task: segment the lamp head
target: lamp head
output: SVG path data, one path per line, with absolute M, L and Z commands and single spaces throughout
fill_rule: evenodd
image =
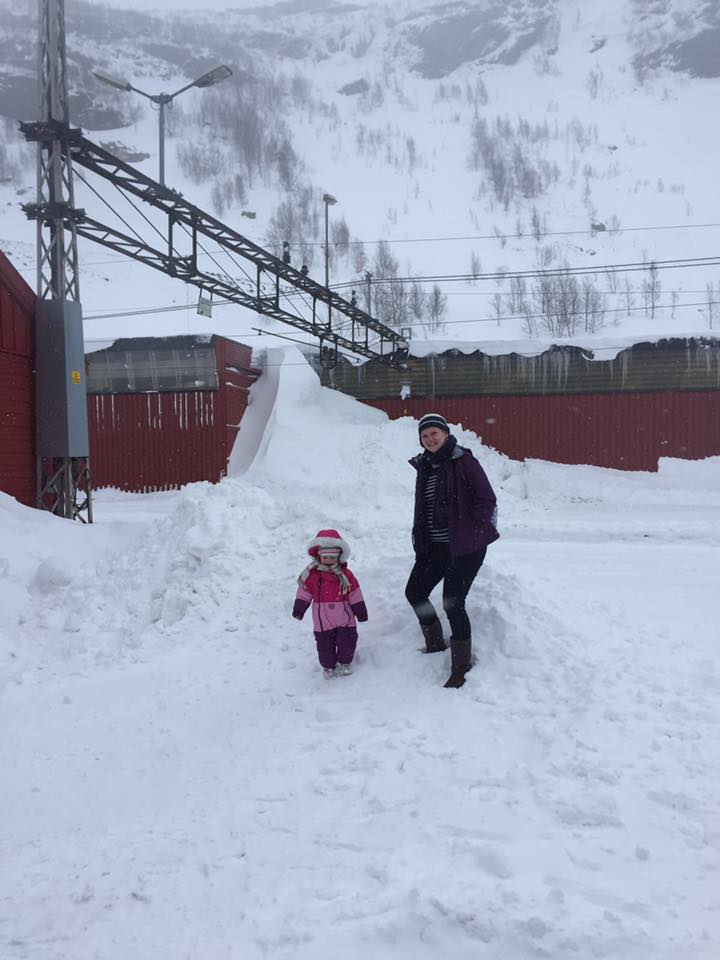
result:
M 94 72 L 94 76 L 101 82 L 114 88 L 128 92 L 132 90 L 131 84 L 125 81 L 112 78 L 99 72 Z
M 322 198 L 324 203 L 328 205 L 328 206 L 337 204 L 337 200 L 332 194 L 325 193 Z
M 206 73 L 196 80 L 193 85 L 200 88 L 210 87 L 218 83 L 231 76 L 232 72 L 228 66 L 224 65 L 220 65 Z

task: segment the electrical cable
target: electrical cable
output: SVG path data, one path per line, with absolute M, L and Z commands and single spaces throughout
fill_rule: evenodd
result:
M 720 266 L 720 255 L 708 257 L 644 262 L 632 262 L 621 264 L 609 264 L 575 267 L 542 268 L 534 270 L 506 270 L 487 273 L 467 274 L 423 275 L 379 278 L 373 277 L 369 280 L 357 279 L 332 285 L 334 290 L 346 289 L 364 283 L 374 286 L 394 283 L 439 282 L 451 283 L 456 282 L 475 282 L 483 280 L 534 279 L 561 276 L 590 276 L 602 273 L 606 274 L 641 272 L 650 272 L 654 269 L 661 270 L 697 267 Z
M 391 246 L 399 244 L 416 243 L 468 241 L 481 240 L 492 240 L 533 239 L 537 244 L 547 237 L 572 236 L 597 236 L 604 233 L 611 235 L 633 232 L 648 232 L 664 230 L 696 229 L 720 227 L 720 222 L 716 223 L 661 225 L 598 230 L 590 228 L 582 230 L 554 231 L 542 231 L 538 240 L 530 230 L 525 233 L 502 233 L 498 234 L 418 237 L 390 239 L 366 240 L 352 239 L 347 242 L 348 247 L 354 244 L 369 245 L 376 245 L 381 242 Z M 303 241 L 308 246 L 318 246 L 324 248 L 326 244 L 322 241 Z M 329 246 L 337 247 L 342 244 L 338 241 L 329 240 Z
M 92 314 L 84 317 L 86 321 L 95 320 L 121 318 L 135 316 L 150 316 L 155 314 L 195 309 L 193 305 L 183 304 L 154 308 L 144 308 L 131 311 L 125 311 L 101 314 Z M 652 306 L 639 305 L 630 307 L 610 308 L 600 311 L 603 315 L 612 314 L 628 314 L 651 310 Z M 706 301 L 688 302 L 671 304 L 655 304 L 654 310 L 680 309 L 693 307 L 698 308 L 708 306 Z M 443 327 L 482 322 L 496 322 L 496 318 L 476 317 L 462 320 L 450 320 L 441 322 Z M 542 318 L 545 314 L 523 314 L 510 315 L 503 314 L 500 320 L 513 320 L 536 319 Z M 426 325 L 422 320 L 414 320 L 401 324 L 405 327 L 422 327 Z M 231 301 L 216 301 L 213 305 L 233 305 L 240 306 Z M 580 310 L 574 316 L 582 316 Z
M 546 237 L 571 236 L 597 236 L 602 233 L 613 235 L 620 233 L 713 228 L 720 227 L 720 222 L 714 223 L 658 225 L 620 228 L 603 231 L 594 231 L 590 229 L 571 231 L 544 231 L 539 241 L 531 232 L 499 234 L 419 237 L 373 240 L 350 240 L 349 244 L 360 244 L 364 246 L 376 245 L 381 242 L 391 246 L 399 244 L 417 243 L 469 241 L 482 240 L 500 240 L 533 239 L 536 243 L 540 242 Z M 85 261 L 92 265 L 109 265 L 123 258 L 119 257 L 115 259 L 98 261 Z M 324 248 L 326 244 L 322 241 L 302 241 L 307 246 L 316 246 Z M 330 241 L 329 246 L 338 247 L 339 241 Z
M 84 183 L 92 193 L 96 195 L 101 202 L 105 204 L 108 208 L 128 229 L 138 240 L 144 246 L 145 242 L 141 236 L 112 206 L 109 201 L 100 194 L 78 171 L 74 171 L 74 175 Z
M 165 236 L 140 208 L 136 206 L 128 194 L 121 191 L 121 189 L 117 184 L 113 184 L 122 197 L 126 200 L 135 211 L 158 235 L 165 244 L 166 240 Z M 73 173 L 100 199 L 106 204 L 109 208 L 135 235 L 144 246 L 145 241 L 130 225 L 88 182 L 77 170 Z

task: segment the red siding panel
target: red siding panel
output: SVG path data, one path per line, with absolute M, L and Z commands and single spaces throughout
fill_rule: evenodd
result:
M 668 392 L 657 393 L 437 398 L 432 407 L 452 422 L 457 422 L 481 436 L 484 442 L 514 459 L 537 458 L 563 463 L 591 464 L 629 470 L 656 470 L 659 456 L 697 459 L 720 455 L 720 391 Z M 388 398 L 365 402 L 386 411 L 393 418 L 408 415 L 418 418 L 429 410 L 429 400 L 421 398 Z
M 224 468 L 222 444 L 223 424 L 216 421 L 217 393 L 208 391 L 112 395 L 96 395 L 88 397 L 91 469 L 94 488 L 111 486 L 130 491 L 145 492 L 178 488 L 184 484 L 202 480 L 218 481 Z
M 220 389 L 224 406 L 223 414 L 226 426 L 224 442 L 225 446 L 225 468 L 239 430 L 241 420 L 247 407 L 250 387 L 261 372 L 251 366 L 252 352 L 250 347 L 219 337 L 215 339 Z
M 94 487 L 113 487 L 136 492 L 175 489 L 192 482 L 204 480 L 216 482 L 226 475 L 227 462 L 247 401 L 249 387 L 260 371 L 251 369 L 251 348 L 218 337 L 215 341 L 220 387 L 217 391 L 184 391 L 137 394 L 101 394 L 88 396 L 91 466 Z
M 20 274 L 16 271 L 7 257 L 0 250 L 0 287 L 9 293 L 18 304 L 24 314 L 28 316 L 34 316 L 36 294 Z
M 6 257 L 0 252 L 0 489 L 27 505 L 35 505 L 35 451 L 34 342 L 33 338 L 34 326 L 35 294 L 21 276 L 14 269 Z

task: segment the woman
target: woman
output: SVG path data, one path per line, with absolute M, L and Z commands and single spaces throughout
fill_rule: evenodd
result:
M 422 417 L 418 425 L 420 442 L 425 451 L 409 461 L 417 471 L 413 538 L 416 560 L 404 592 L 419 619 L 428 654 L 446 649 L 442 626 L 428 595 L 443 580 L 443 606 L 451 627 L 451 674 L 444 687 L 459 688 L 465 683 L 465 675 L 471 668 L 471 627 L 465 608 L 465 599 L 485 557 L 487 546 L 500 537 L 495 527 L 496 497 L 483 469 L 470 451 L 458 445 L 445 419 L 439 414 L 431 413 Z

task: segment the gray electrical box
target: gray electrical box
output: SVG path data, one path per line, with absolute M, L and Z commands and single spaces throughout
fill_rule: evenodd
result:
M 83 333 L 81 304 L 74 301 L 37 300 L 36 311 L 36 354 L 37 456 L 42 457 L 82 458 L 89 456 L 88 423 Z

